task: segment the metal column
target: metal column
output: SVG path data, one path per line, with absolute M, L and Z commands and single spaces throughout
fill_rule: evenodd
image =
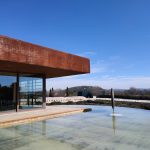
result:
M 17 72 L 16 82 L 17 80 L 16 87 L 16 113 L 18 111 L 19 107 L 19 74 Z
M 44 75 L 43 80 L 43 108 L 46 108 L 46 77 Z

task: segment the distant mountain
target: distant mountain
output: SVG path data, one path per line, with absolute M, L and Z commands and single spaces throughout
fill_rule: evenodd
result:
M 69 90 L 70 94 L 76 96 L 74 95 L 79 95 L 80 92 L 85 93 L 83 92 L 87 93 L 86 92 L 89 93 L 90 93 L 94 96 L 96 96 L 100 94 L 104 89 L 100 88 L 102 87 L 94 86 L 75 86 L 77 87 L 73 87 L 69 88 Z
M 101 93 L 103 93 L 104 89 L 100 88 L 102 87 L 94 86 L 75 86 L 77 87 L 72 87 L 68 88 L 69 94 L 69 96 L 81 96 L 81 94 L 82 92 L 82 96 L 86 96 L 88 94 L 95 96 L 97 96 Z M 53 96 L 65 96 L 66 94 L 66 89 L 61 90 L 63 89 L 56 89 L 58 90 L 54 90 Z
M 66 89 L 57 89 L 51 90 L 47 92 L 47 96 L 58 97 L 63 97 L 67 95 L 68 92 L 69 96 L 80 96 L 91 97 L 95 96 L 100 97 L 111 97 L 110 92 L 111 94 L 110 89 L 104 89 L 98 86 L 77 86 L 73 87 L 68 87 L 68 91 L 66 87 Z M 141 99 L 150 100 L 150 89 L 141 89 L 133 88 L 133 87 L 129 89 L 114 89 L 115 97 L 118 98 L 137 99 Z

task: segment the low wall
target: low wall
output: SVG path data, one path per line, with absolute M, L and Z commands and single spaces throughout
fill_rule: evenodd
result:
M 86 98 L 82 96 L 74 96 L 70 97 L 46 97 L 46 103 L 49 104 L 55 102 L 59 102 L 64 103 L 72 101 L 72 102 L 87 101 L 87 100 L 94 101 L 98 100 L 105 101 L 109 101 L 112 99 L 110 98 L 94 98 L 96 97 L 92 98 Z M 139 100 L 129 99 L 125 99 L 115 98 L 115 101 L 122 102 L 130 102 L 145 103 L 150 103 L 150 100 Z
M 85 97 L 81 96 L 75 96 L 71 97 L 46 97 L 46 103 L 49 104 L 53 102 L 58 102 L 65 103 L 70 101 L 75 102 L 82 101 L 86 101 L 87 99 Z

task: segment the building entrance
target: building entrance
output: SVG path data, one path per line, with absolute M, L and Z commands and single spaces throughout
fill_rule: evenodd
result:
M 43 94 L 42 90 L 43 92 L 42 78 L 34 77 L 33 77 L 29 75 L 23 75 L 25 76 L 20 76 L 19 79 L 19 108 L 22 109 L 35 108 L 42 107 L 43 98 Z
M 6 73 L 0 72 L 0 111 L 6 111 L 11 110 L 18 111 L 18 109 L 23 109 L 38 108 L 43 107 L 43 97 L 45 97 L 45 93 L 44 95 L 42 90 L 46 88 L 43 88 L 43 77 L 40 77 L 36 75 L 24 75 L 20 74 Z

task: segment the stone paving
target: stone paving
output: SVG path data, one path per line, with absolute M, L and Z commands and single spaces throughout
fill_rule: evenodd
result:
M 6 127 L 16 125 L 27 123 L 35 121 L 38 121 L 53 118 L 62 116 L 76 113 L 88 111 L 87 110 L 86 108 L 81 108 L 62 106 L 47 106 L 46 109 L 37 109 L 28 111 L 12 112 L 1 113 L 0 116 L 0 127 Z

